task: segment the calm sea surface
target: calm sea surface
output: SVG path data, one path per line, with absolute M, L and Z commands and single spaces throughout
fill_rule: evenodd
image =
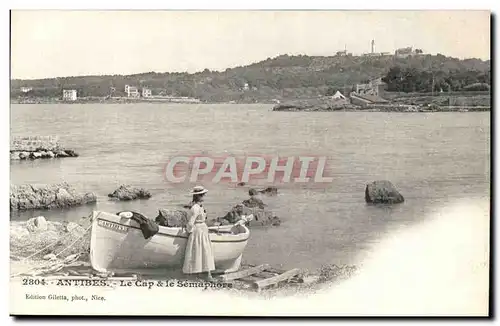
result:
M 75 219 L 87 215 L 94 209 L 115 212 L 125 209 L 135 210 L 151 217 L 157 216 L 158 208 L 176 208 L 190 200 L 186 193 L 191 185 L 178 186 L 168 183 L 162 175 L 167 159 L 176 155 L 193 155 L 203 153 L 216 156 L 231 155 L 242 157 L 246 154 L 291 156 L 306 155 L 327 156 L 329 169 L 335 180 L 326 187 L 314 188 L 286 186 L 280 187 L 278 196 L 262 198 L 283 222 L 280 227 L 253 230 L 244 258 L 247 262 L 281 264 L 285 267 L 315 268 L 327 263 L 354 263 L 375 243 L 393 231 L 419 222 L 448 203 L 466 198 L 489 199 L 490 113 L 402 113 L 348 112 L 327 113 L 271 112 L 270 105 L 178 105 L 164 104 L 76 105 L 11 105 L 11 136 L 39 135 L 59 137 L 66 147 L 78 151 L 80 158 L 11 162 L 11 184 L 68 182 L 81 191 L 92 191 L 98 194 L 98 204 L 64 210 L 40 211 L 12 214 L 11 220 L 24 220 L 32 216 L 43 215 L 50 220 Z M 248 188 L 224 184 L 205 184 L 210 190 L 205 204 L 210 217 L 222 216 L 235 204 L 247 198 Z M 405 197 L 406 203 L 390 207 L 375 207 L 364 204 L 364 188 L 367 183 L 378 179 L 387 179 L 393 182 Z M 152 199 L 122 203 L 108 200 L 107 195 L 121 184 L 131 184 L 149 189 L 153 194 Z

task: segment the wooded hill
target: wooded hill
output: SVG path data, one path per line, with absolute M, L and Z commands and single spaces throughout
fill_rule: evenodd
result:
M 386 77 L 392 68 L 397 67 L 402 71 L 413 71 L 424 72 L 425 76 L 475 75 L 482 76 L 480 82 L 489 83 L 490 60 L 473 59 L 462 60 L 438 54 L 439 55 L 421 55 L 404 58 L 398 58 L 392 55 L 378 57 L 356 56 L 332 56 L 326 57 L 301 55 L 295 56 L 283 55 L 246 66 L 229 68 L 222 72 L 207 70 L 191 74 L 185 73 L 161 73 L 153 72 L 131 75 L 78 76 L 33 80 L 11 80 L 11 98 L 15 99 L 21 96 L 61 98 L 62 89 L 77 89 L 79 97 L 104 97 L 111 95 L 111 88 L 115 89 L 111 96 L 125 96 L 124 90 L 126 85 L 151 88 L 153 95 L 168 95 L 193 97 L 209 102 L 258 102 L 276 99 L 305 98 L 328 94 L 335 88 L 348 93 L 356 83 L 362 83 L 373 78 Z M 453 84 L 454 90 L 467 86 L 467 81 Z M 25 94 L 21 92 L 20 87 L 32 87 L 33 89 Z M 393 69 L 390 82 L 399 76 Z M 414 87 L 410 87 L 408 91 L 419 91 Z M 406 91 L 403 87 L 397 91 Z M 428 90 L 429 86 L 423 87 Z

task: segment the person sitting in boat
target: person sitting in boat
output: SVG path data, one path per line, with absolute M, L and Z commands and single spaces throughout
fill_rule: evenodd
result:
M 208 190 L 201 186 L 197 186 L 189 193 L 193 196 L 192 205 L 189 211 L 189 217 L 186 229 L 189 234 L 185 252 L 185 257 L 183 267 L 183 273 L 190 274 L 207 273 L 206 277 L 208 281 L 213 281 L 211 271 L 215 270 L 215 264 L 211 241 L 210 242 L 208 226 L 206 224 L 206 211 L 202 204 L 204 199 L 204 197 Z
M 266 205 L 263 202 L 260 198 L 257 198 L 258 194 L 259 194 L 258 191 L 252 188 L 249 191 L 250 198 L 242 202 L 243 205 L 250 208 L 254 208 L 257 207 L 261 209 L 264 209 Z

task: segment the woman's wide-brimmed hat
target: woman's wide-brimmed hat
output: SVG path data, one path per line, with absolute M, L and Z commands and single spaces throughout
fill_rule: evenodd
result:
M 197 195 L 204 194 L 208 192 L 209 191 L 202 186 L 195 186 L 190 192 L 191 195 Z

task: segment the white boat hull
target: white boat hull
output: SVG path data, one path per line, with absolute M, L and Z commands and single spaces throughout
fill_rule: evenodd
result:
M 183 264 L 188 234 L 184 229 L 159 226 L 159 232 L 149 239 L 145 239 L 137 223 L 131 219 L 104 212 L 94 211 L 92 218 L 92 227 L 90 257 L 91 264 L 94 270 L 102 272 L 160 268 L 181 268 Z M 219 228 L 222 233 L 210 233 L 215 262 L 216 272 L 232 272 L 238 270 L 241 264 L 241 258 L 249 237 L 249 230 L 243 225 L 234 225 Z M 228 231 L 232 231 L 238 234 L 233 234 Z M 209 229 L 218 230 L 214 227 Z

